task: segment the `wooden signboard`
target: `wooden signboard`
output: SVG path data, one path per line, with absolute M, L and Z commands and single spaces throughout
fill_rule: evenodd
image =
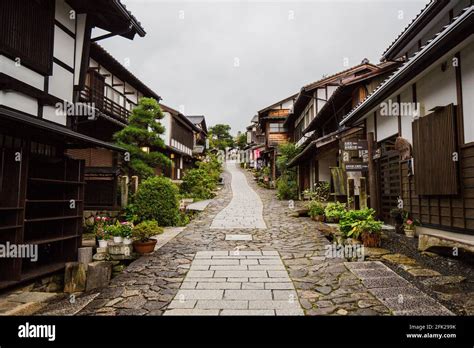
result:
M 367 140 L 358 140 L 356 141 L 344 141 L 343 144 L 343 150 L 348 151 L 367 150 L 368 150 L 368 144 Z
M 368 164 L 366 163 L 357 163 L 351 162 L 353 163 L 347 163 L 345 164 L 345 168 L 347 172 L 362 171 L 368 171 Z

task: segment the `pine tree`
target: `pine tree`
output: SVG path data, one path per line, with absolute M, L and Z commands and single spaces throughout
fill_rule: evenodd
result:
M 164 117 L 158 102 L 152 98 L 141 98 L 137 106 L 133 109 L 130 117 L 128 126 L 113 135 L 117 145 L 126 149 L 129 154 L 129 161 L 124 161 L 124 169 L 129 176 L 136 175 L 143 179 L 153 176 L 155 173 L 154 168 L 159 167 L 163 168 L 171 166 L 171 160 L 158 150 L 166 148 L 164 142 L 160 136 L 166 131 L 159 121 Z

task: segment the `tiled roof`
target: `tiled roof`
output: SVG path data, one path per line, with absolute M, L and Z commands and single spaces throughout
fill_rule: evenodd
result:
M 161 97 L 148 87 L 139 79 L 127 69 L 119 62 L 105 49 L 97 43 L 91 43 L 90 48 L 90 56 L 96 60 L 108 70 L 112 73 L 132 86 L 148 97 L 152 97 L 159 101 L 161 100 Z
M 352 109 L 340 123 L 340 126 L 344 124 L 358 112 L 362 107 L 368 103 L 388 85 L 392 81 L 396 78 L 402 73 L 412 66 L 413 63 L 417 61 L 419 57 L 436 45 L 439 40 L 447 33 L 449 29 L 456 27 L 460 22 L 468 16 L 472 14 L 474 9 L 474 5 L 473 5 L 462 10 L 461 14 L 454 18 L 451 23 L 443 27 L 441 31 L 434 35 L 432 39 L 428 40 L 426 44 L 420 48 L 420 50 L 415 53 L 403 64 L 397 69 L 385 80 L 376 88 L 362 101 Z
M 382 56 L 384 57 L 389 50 L 407 33 L 408 29 L 412 26 L 421 18 L 423 14 L 427 13 L 427 10 L 436 3 L 436 0 L 432 0 L 425 5 L 425 6 L 402 31 L 383 53 Z

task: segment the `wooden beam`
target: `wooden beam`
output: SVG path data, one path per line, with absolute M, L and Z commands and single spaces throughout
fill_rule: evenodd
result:
M 369 187 L 370 207 L 374 209 L 378 209 L 379 204 L 378 200 L 376 180 L 376 176 L 375 163 L 373 158 L 374 152 L 374 133 L 370 131 L 367 135 L 368 147 L 368 164 L 369 172 L 368 170 L 369 180 Z

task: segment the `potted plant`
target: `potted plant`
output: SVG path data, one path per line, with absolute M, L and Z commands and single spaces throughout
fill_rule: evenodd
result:
M 394 219 L 395 223 L 395 229 L 396 233 L 403 234 L 403 230 L 404 216 L 405 212 L 403 209 L 399 208 L 394 208 L 390 210 L 390 216 Z
M 96 237 L 98 241 L 99 248 L 107 248 L 108 244 L 108 241 L 109 237 L 102 227 L 101 229 L 96 229 Z
M 106 248 L 108 244 L 108 241 L 110 237 L 111 236 L 107 233 L 106 228 L 110 222 L 110 218 L 106 217 L 97 216 L 94 220 L 94 232 L 99 245 L 99 248 Z
M 341 218 L 342 218 L 346 211 L 346 205 L 343 203 L 337 201 L 335 202 L 331 202 L 326 205 L 325 209 L 324 214 L 328 222 L 338 223 Z
M 415 237 L 416 233 L 416 226 L 420 225 L 419 224 L 418 220 L 410 218 L 407 212 L 404 217 L 404 221 L 403 225 L 404 231 L 406 236 L 411 238 Z
M 132 235 L 133 223 L 129 222 L 122 222 L 121 225 L 121 235 L 123 239 L 123 243 L 126 245 L 128 245 L 132 244 Z
M 110 225 L 106 227 L 106 231 L 109 235 L 113 237 L 113 242 L 116 244 L 122 243 L 123 241 L 122 233 L 122 229 L 120 224 L 117 220 L 116 224 Z
M 321 222 L 324 221 L 324 207 L 322 203 L 318 201 L 311 201 L 308 205 L 308 212 L 311 218 L 315 221 Z
M 380 247 L 381 242 L 381 238 L 382 222 L 374 219 L 373 216 L 369 216 L 367 219 L 354 222 L 351 226 L 352 228 L 350 232 L 348 233 L 348 237 L 352 237 L 357 239 L 361 239 L 364 246 L 367 247 Z
M 159 227 L 157 222 L 153 220 L 148 221 L 144 221 L 133 227 L 132 232 L 132 236 L 134 240 L 133 245 L 136 252 L 142 255 L 153 252 L 157 241 L 156 239 L 152 239 L 153 236 L 163 233 L 163 228 Z

